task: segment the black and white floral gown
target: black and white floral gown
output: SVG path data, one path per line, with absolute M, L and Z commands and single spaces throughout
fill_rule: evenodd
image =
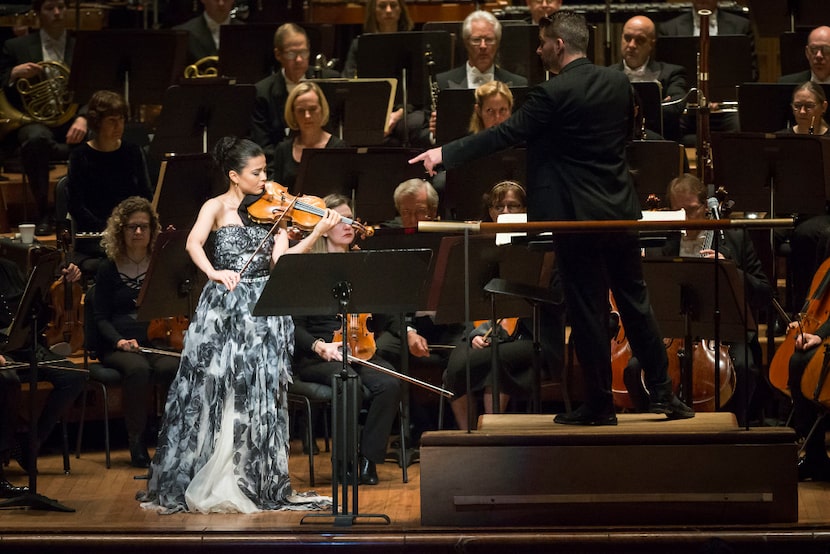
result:
M 268 278 L 273 238 L 268 242 L 247 268 L 236 288 L 230 292 L 221 284 L 209 280 L 201 294 L 195 314 L 186 333 L 179 371 L 169 390 L 157 448 L 151 467 L 148 489 L 137 494 L 144 508 L 156 508 L 168 513 L 186 510 L 196 512 L 253 512 L 265 509 L 317 509 L 324 506 L 325 498 L 296 495 L 292 492 L 288 470 L 288 418 L 286 392 L 291 379 L 290 362 L 293 351 L 293 324 L 290 316 L 253 317 L 251 313 Z M 225 226 L 216 230 L 214 267 L 239 271 L 268 232 L 262 227 Z

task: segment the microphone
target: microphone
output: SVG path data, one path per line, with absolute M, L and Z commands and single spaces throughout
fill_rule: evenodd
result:
M 707 206 L 712 216 L 712 219 L 720 219 L 720 215 L 719 211 L 720 205 L 719 200 L 714 196 L 708 198 L 707 202 Z

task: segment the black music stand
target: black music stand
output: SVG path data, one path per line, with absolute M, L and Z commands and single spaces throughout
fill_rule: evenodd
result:
M 39 416 L 37 401 L 38 364 L 36 351 L 39 335 L 38 315 L 47 302 L 47 298 L 58 266 L 61 262 L 61 255 L 58 251 L 42 255 L 32 270 L 8 334 L 8 340 L 3 346 L 3 351 L 27 351 L 29 355 L 29 407 L 30 411 L 28 445 L 29 465 L 27 469 L 29 480 L 29 491 L 22 496 L 0 501 L 0 509 L 17 507 L 40 510 L 71 512 L 76 510 L 37 493 L 37 460 L 38 454 L 37 427 Z
M 513 180 L 526 187 L 526 148 L 510 148 L 478 159 L 474 164 L 466 164 L 446 172 L 446 185 L 444 197 L 444 211 L 451 220 L 481 220 L 485 209 L 483 198 L 495 184 L 504 180 Z
M 300 256 L 282 256 L 275 265 L 252 314 L 256 316 L 275 315 L 341 315 L 345 327 L 348 313 L 392 313 L 413 311 L 422 306 L 426 283 L 426 276 L 431 250 L 394 250 L 390 251 L 360 251 L 345 253 L 311 254 Z M 350 371 L 344 355 L 343 370 L 332 378 L 333 397 L 332 408 L 332 514 L 307 514 L 300 522 L 306 524 L 307 518 L 332 517 L 334 526 L 350 526 L 360 518 L 382 519 L 388 524 L 392 522 L 385 514 L 360 514 L 358 499 L 358 447 L 357 424 L 359 390 L 357 375 Z M 349 512 L 348 499 L 349 483 L 352 489 L 352 508 Z M 342 507 L 339 501 L 338 492 L 342 493 Z
M 153 200 L 153 207 L 158 213 L 162 229 L 166 229 L 170 226 L 182 230 L 191 228 L 204 201 L 223 192 L 226 187 L 215 170 L 211 156 L 207 154 L 180 154 L 167 156 L 162 162 Z
M 397 78 L 399 84 L 395 102 L 402 105 L 405 93 L 407 103 L 420 108 L 429 105 L 430 94 L 425 57 L 426 50 L 431 51 L 436 74 L 450 69 L 451 55 L 451 35 L 443 31 L 413 31 L 391 33 L 367 33 L 358 37 L 357 71 L 360 78 Z
M 638 105 L 641 112 L 640 114 L 644 119 L 646 128 L 657 133 L 664 137 L 663 124 L 662 99 L 663 99 L 662 86 L 659 81 L 638 81 L 631 84 L 638 96 Z M 635 129 L 635 135 L 640 132 L 640 129 Z
M 736 87 L 741 83 L 753 81 L 752 66 L 752 47 L 750 37 L 745 35 L 719 35 L 710 37 L 710 60 L 716 60 L 716 63 L 710 63 L 709 72 L 709 101 L 736 100 Z M 680 65 L 686 68 L 690 87 L 696 87 L 697 71 L 697 54 L 700 43 L 699 37 L 685 36 L 666 36 L 659 39 L 657 47 L 659 61 Z
M 137 313 L 137 321 L 149 321 L 153 319 L 180 316 L 184 315 L 191 319 L 202 290 L 207 281 L 205 274 L 197 268 L 185 251 L 188 230 L 172 230 L 163 232 L 157 238 L 144 281 L 136 302 L 138 308 Z
M 810 69 L 809 63 L 805 55 L 805 45 L 807 44 L 809 34 L 813 27 L 807 28 L 800 28 L 786 32 L 782 32 L 779 37 L 780 53 L 780 68 L 782 76 L 806 71 Z
M 305 149 L 299 167 L 294 193 L 324 196 L 331 193 L 340 193 L 352 199 L 355 214 L 364 221 L 374 223 L 393 219 L 396 214 L 393 198 L 394 189 L 403 181 L 413 178 L 426 178 L 423 168 L 417 165 L 409 165 L 408 160 L 423 152 L 419 149 L 371 147 L 365 148 Z
M 384 132 L 388 118 L 393 108 L 397 82 L 393 79 L 320 79 L 315 81 L 322 90 L 330 108 L 330 115 L 327 127 L 331 133 L 341 138 L 349 145 L 355 147 L 381 145 L 384 141 Z
M 99 30 L 95 31 L 81 31 L 76 34 L 76 41 L 69 81 L 69 88 L 74 94 L 74 101 L 83 104 L 89 100 L 94 92 L 104 89 L 122 92 L 132 107 L 148 104 L 160 104 L 167 88 L 182 77 L 186 62 L 188 33 L 184 31 L 162 30 Z
M 675 141 L 645 140 L 629 142 L 626 146 L 626 157 L 641 206 L 645 206 L 648 198 L 652 193 L 663 197 L 670 181 L 684 173 L 684 151 L 682 146 Z
M 681 372 L 681 399 L 692 407 L 693 376 L 692 371 L 693 364 L 691 344 L 694 337 L 713 337 L 718 347 L 721 342 L 745 342 L 748 330 L 756 327 L 744 295 L 744 286 L 733 260 L 673 257 L 660 259 L 643 259 L 643 271 L 646 282 L 661 285 L 649 287 L 651 305 L 664 337 L 684 337 L 686 354 Z M 715 371 L 715 387 L 716 407 L 719 403 L 719 373 Z
M 469 134 L 470 121 L 473 114 L 475 101 L 475 89 L 444 89 L 438 94 L 436 124 L 436 144 L 444 144 Z M 510 87 L 514 100 L 513 109 L 514 113 L 522 105 L 529 89 L 528 87 Z

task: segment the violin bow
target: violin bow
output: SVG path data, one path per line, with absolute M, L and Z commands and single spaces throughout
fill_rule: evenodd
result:
M 294 199 L 290 202 L 288 206 L 275 221 L 268 233 L 261 241 L 250 257 L 248 259 L 240 270 L 239 275 L 241 276 L 252 262 L 254 258 L 264 246 L 269 237 L 273 235 L 282 221 L 285 215 L 292 207 L 296 202 L 298 197 L 294 197 Z

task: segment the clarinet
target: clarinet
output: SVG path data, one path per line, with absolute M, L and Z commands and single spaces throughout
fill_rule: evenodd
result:
M 437 112 L 437 107 L 438 95 L 440 90 L 435 75 L 435 64 L 431 50 L 431 46 L 427 44 L 424 54 L 427 72 L 430 98 L 430 106 L 431 112 Z

